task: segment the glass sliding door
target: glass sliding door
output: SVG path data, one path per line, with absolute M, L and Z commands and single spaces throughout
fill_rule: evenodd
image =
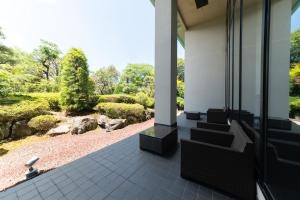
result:
M 289 0 L 284 1 L 282 0 L 264 0 L 262 10 L 263 21 L 262 26 L 263 31 L 262 40 L 262 76 L 261 121 L 260 128 L 263 144 L 263 154 L 264 158 L 263 165 L 263 176 L 261 176 L 265 186 L 266 191 L 270 198 L 282 200 L 299 199 L 300 195 L 299 189 L 300 181 L 300 123 L 294 118 L 293 113 L 289 108 L 290 100 L 290 81 L 289 72 L 293 69 L 293 65 L 290 61 L 290 30 L 292 6 L 293 1 Z

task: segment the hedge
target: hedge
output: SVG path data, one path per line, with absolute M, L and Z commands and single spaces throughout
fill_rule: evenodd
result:
M 14 122 L 24 120 L 28 120 L 28 121 L 32 118 L 39 115 L 48 114 L 49 108 L 48 102 L 46 101 L 23 101 L 20 103 L 9 106 L 0 106 L 0 123 L 10 122 Z
M 98 111 L 102 114 L 114 119 L 118 118 L 127 119 L 127 121 L 129 124 L 134 123 L 145 121 L 145 111 L 143 106 L 139 104 L 134 104 L 116 103 L 100 103 L 96 106 Z
M 28 126 L 36 130 L 36 131 L 45 132 L 56 126 L 56 125 L 59 121 L 56 116 L 50 115 L 41 115 L 33 118 L 28 122 Z
M 32 97 L 36 99 L 37 100 L 46 100 L 48 102 L 50 110 L 56 111 L 60 111 L 61 110 L 60 97 L 59 93 L 28 93 L 27 95 Z
M 136 101 L 134 97 L 134 96 L 123 94 L 114 94 L 110 95 L 103 95 L 99 96 L 99 102 L 102 103 L 108 102 L 113 103 L 118 103 L 135 104 L 136 102 Z

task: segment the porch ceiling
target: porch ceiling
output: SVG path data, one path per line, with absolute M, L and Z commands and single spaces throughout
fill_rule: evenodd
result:
M 200 24 L 204 22 L 220 16 L 225 16 L 226 10 L 226 6 L 227 0 L 208 0 L 208 5 L 204 6 L 199 9 L 197 9 L 196 5 L 195 0 L 177 0 L 178 8 L 178 28 L 177 33 L 179 42 L 181 43 L 184 48 L 184 43 L 185 31 L 192 27 Z M 300 0 L 292 0 L 292 14 L 297 10 L 300 5 Z M 262 0 L 244 0 L 244 6 L 246 7 L 257 2 Z M 155 4 L 155 0 L 149 0 L 151 1 L 154 6 Z M 237 8 L 239 5 L 239 1 L 237 1 Z
M 178 4 L 178 11 L 181 15 L 183 21 L 187 28 L 187 29 L 194 26 L 210 20 L 217 17 L 221 16 L 225 16 L 226 12 L 226 8 L 227 0 L 209 0 L 207 5 L 197 9 L 195 2 L 195 0 L 177 0 Z M 244 6 L 246 7 L 258 1 L 259 0 L 245 0 L 244 2 Z M 237 1 L 237 8 L 239 5 L 239 1 Z

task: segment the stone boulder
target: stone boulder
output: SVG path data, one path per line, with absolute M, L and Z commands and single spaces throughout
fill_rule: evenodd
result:
M 148 120 L 154 117 L 154 109 L 149 109 L 149 108 L 145 111 L 146 119 Z
M 107 132 L 111 132 L 111 131 L 123 128 L 126 126 L 126 119 L 111 119 L 106 125 L 106 130 Z
M 107 128 L 107 124 L 109 123 L 110 119 L 110 118 L 104 115 L 100 115 L 98 118 L 98 123 L 101 128 Z
M 6 138 L 10 135 L 10 131 L 11 123 L 9 122 L 1 124 L 0 125 L 0 140 L 1 140 L 8 139 Z
M 71 129 L 71 134 L 82 134 L 88 131 L 90 131 L 96 129 L 98 127 L 98 123 L 96 119 L 89 117 L 75 117 L 73 120 L 72 126 Z
M 27 125 L 27 121 L 25 120 L 21 120 L 23 121 L 19 121 L 15 123 L 12 127 L 11 138 L 16 139 L 20 138 L 34 134 L 35 131 Z
M 55 136 L 69 133 L 71 129 L 71 126 L 68 124 L 61 124 L 63 125 L 59 125 L 58 127 L 50 129 L 46 134 L 50 136 L 50 137 L 54 137 Z

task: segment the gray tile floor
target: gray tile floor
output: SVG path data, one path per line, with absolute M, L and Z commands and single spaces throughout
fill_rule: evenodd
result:
M 230 199 L 220 193 L 200 185 L 181 178 L 180 175 L 180 146 L 177 150 L 171 157 L 163 157 L 139 150 L 138 135 L 135 135 L 129 138 L 86 156 L 21 184 L 6 191 L 0 193 L 0 200 L 76 200 L 115 200 L 119 199 L 124 200 L 128 199 L 130 200 L 139 199 L 144 200 L 151 199 L 156 200 L 160 199 L 165 200 L 189 199 L 200 200 L 217 200 Z M 188 129 L 179 127 L 179 138 L 189 138 Z

